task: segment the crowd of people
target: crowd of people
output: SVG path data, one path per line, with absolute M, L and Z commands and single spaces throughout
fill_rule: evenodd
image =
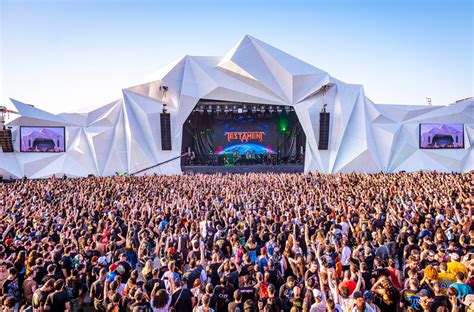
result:
M 2 311 L 181 311 L 185 312 L 320 311 L 356 312 L 425 311 L 474 311 L 474 274 L 473 253 L 474 231 L 472 225 L 473 173 L 449 174 L 433 172 L 389 174 L 227 174 L 132 177 L 126 176 L 36 180 L 23 180 L 0 185 L 0 305 Z

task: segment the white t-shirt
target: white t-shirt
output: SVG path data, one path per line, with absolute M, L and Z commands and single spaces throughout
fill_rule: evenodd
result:
M 348 266 L 349 264 L 348 260 L 349 260 L 350 257 L 352 252 L 350 248 L 348 246 L 344 246 L 341 251 L 341 259 L 340 261 L 343 266 Z
M 339 225 L 341 225 L 342 230 L 342 234 L 346 236 L 348 236 L 349 231 L 349 227 L 350 228 L 348 223 L 346 222 L 340 222 Z

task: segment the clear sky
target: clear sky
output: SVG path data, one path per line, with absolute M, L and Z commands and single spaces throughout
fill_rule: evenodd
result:
M 204 1 L 194 0 L 147 1 L 131 0 L 67 0 L 45 1 L 0 0 L 0 104 L 8 104 L 9 97 L 55 113 L 105 104 L 121 97 L 121 89 L 133 85 L 161 67 L 185 55 L 225 55 L 245 34 L 249 34 L 328 72 L 332 76 L 345 82 L 362 84 L 368 97 L 376 103 L 403 104 L 426 104 L 425 97 L 431 97 L 434 104 L 447 104 L 461 98 L 473 96 L 474 82 L 473 76 L 474 50 L 473 27 L 474 1 L 470 0 L 287 0 L 213 0 Z

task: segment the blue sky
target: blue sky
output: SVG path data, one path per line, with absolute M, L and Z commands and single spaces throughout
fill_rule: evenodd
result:
M 362 0 L 266 1 L 262 0 L 224 1 L 181 1 L 98 0 L 26 1 L 0 0 L 0 104 L 8 104 L 9 97 L 28 103 L 52 112 L 72 111 L 108 103 L 121 97 L 121 89 L 133 85 L 161 67 L 185 55 L 225 55 L 245 34 L 249 34 L 324 70 L 342 81 L 363 85 L 367 96 L 376 103 L 404 104 L 426 104 L 425 97 L 431 97 L 434 104 L 446 104 L 474 94 L 473 65 L 474 61 L 473 16 L 473 0 Z

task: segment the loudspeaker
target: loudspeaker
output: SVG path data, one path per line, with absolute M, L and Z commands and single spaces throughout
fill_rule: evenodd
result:
M 330 113 L 326 112 L 321 112 L 320 115 L 319 139 L 318 144 L 318 149 L 321 150 L 328 150 L 329 138 L 330 117 Z
M 10 153 L 14 152 L 13 144 L 12 139 L 12 133 L 10 129 L 2 129 L 4 130 L 0 130 L 0 146 L 1 146 L 4 153 Z
M 161 140 L 162 150 L 172 150 L 171 137 L 171 125 L 170 114 L 168 113 L 161 113 L 160 115 L 161 135 Z

